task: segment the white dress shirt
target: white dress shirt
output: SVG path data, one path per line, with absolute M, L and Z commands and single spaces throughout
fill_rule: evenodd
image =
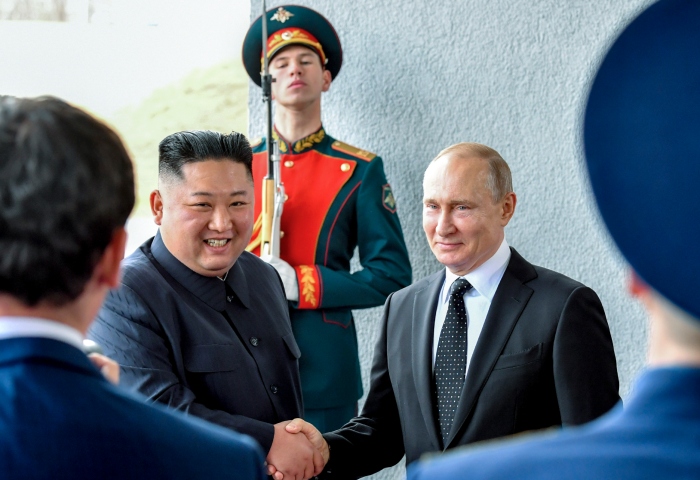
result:
M 459 277 L 446 268 L 446 278 L 439 295 L 434 324 L 433 349 L 433 368 L 435 363 L 440 334 L 447 313 L 449 302 L 449 292 L 453 282 L 458 278 L 464 278 L 474 287 L 464 294 L 464 298 L 468 321 L 467 338 L 467 360 L 465 377 L 468 371 L 474 350 L 484 325 L 487 314 L 496 291 L 509 262 L 511 253 L 505 237 L 495 254 L 475 270 L 462 277 Z
M 77 348 L 83 351 L 83 335 L 77 330 L 67 325 L 54 321 L 31 317 L 18 317 L 0 316 L 0 340 L 12 338 L 25 337 L 37 337 L 53 339 L 64 342 Z

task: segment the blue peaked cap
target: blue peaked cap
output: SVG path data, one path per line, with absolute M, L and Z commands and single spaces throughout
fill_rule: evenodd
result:
M 673 303 L 696 318 L 700 318 L 700 176 L 700 0 L 661 0 L 645 10 L 619 36 L 606 55 L 592 85 L 585 114 L 584 131 L 585 154 L 591 183 L 598 206 L 611 235 L 627 261 L 644 281 Z

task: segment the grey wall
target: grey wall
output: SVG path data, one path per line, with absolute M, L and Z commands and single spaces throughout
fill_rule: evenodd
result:
M 642 308 L 625 293 L 626 269 L 598 218 L 585 176 L 581 140 L 581 118 L 589 84 L 598 62 L 617 31 L 652 0 L 498 0 L 383 2 L 375 0 L 294 0 L 322 12 L 333 23 L 344 46 L 344 66 L 323 101 L 323 123 L 334 137 L 381 155 L 394 190 L 416 280 L 439 269 L 427 245 L 421 226 L 421 180 L 426 164 L 443 148 L 459 141 L 477 141 L 497 149 L 511 166 L 518 203 L 515 217 L 507 229 L 507 241 L 531 262 L 562 272 L 592 287 L 600 295 L 607 313 L 615 345 L 623 398 L 644 361 L 647 329 Z M 380 309 L 371 309 L 356 314 L 366 383 Z M 260 89 L 252 86 L 249 102 L 251 136 L 260 135 L 264 129 Z M 400 478 L 401 468 L 378 475 L 382 478 Z M 251 1 L 252 16 L 259 16 L 260 2 Z

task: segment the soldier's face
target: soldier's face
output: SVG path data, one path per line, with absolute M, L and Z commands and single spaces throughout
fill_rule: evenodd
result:
M 254 195 L 253 185 L 243 164 L 228 160 L 207 160 L 200 162 L 188 163 L 183 166 L 184 179 L 164 181 L 159 188 L 151 194 L 151 205 L 155 221 L 160 227 L 160 233 L 167 248 L 176 258 L 192 270 L 204 276 L 222 276 L 231 268 L 249 242 L 254 222 Z
M 500 201 L 494 203 L 491 191 L 487 186 L 488 162 L 479 158 L 456 158 L 449 154 L 438 159 L 429 165 L 424 176 L 423 225 L 430 247 L 439 262 L 448 267 L 451 272 L 461 276 L 473 271 L 496 253 L 504 237 L 504 228 L 512 217 L 515 206 L 515 195 L 511 192 Z
M 270 63 L 270 73 L 276 79 L 272 84 L 272 94 L 278 105 L 292 109 L 304 109 L 316 103 L 320 104 L 321 94 L 330 88 L 331 80 L 330 72 L 322 67 L 320 57 L 311 49 L 297 45 L 292 45 L 283 49 L 275 55 Z

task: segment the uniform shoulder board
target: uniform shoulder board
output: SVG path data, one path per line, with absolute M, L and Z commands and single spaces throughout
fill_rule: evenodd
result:
M 331 147 L 333 149 L 341 152 L 361 159 L 366 161 L 370 161 L 374 159 L 377 155 L 369 151 L 363 150 L 340 141 L 335 140 Z
M 251 148 L 255 148 L 261 144 L 263 140 L 263 138 L 261 137 L 257 137 L 257 138 L 250 140 L 250 142 Z

